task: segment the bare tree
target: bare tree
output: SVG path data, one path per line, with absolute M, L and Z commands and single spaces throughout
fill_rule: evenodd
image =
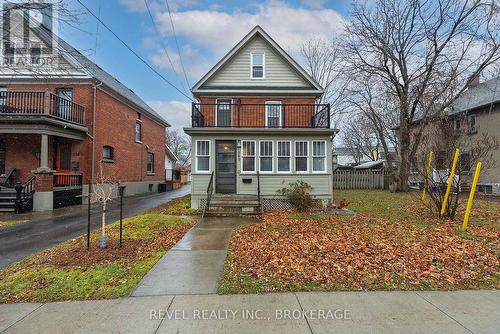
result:
M 332 124 L 337 125 L 340 121 L 342 113 L 341 108 L 343 100 L 346 83 L 340 79 L 342 69 L 338 41 L 334 40 L 328 41 L 324 39 L 314 38 L 305 42 L 301 47 L 300 52 L 303 59 L 305 68 L 312 78 L 323 87 L 324 92 L 318 102 L 321 103 L 330 103 L 333 111 L 332 116 Z
M 351 118 L 346 122 L 344 124 L 341 131 L 343 145 L 351 152 L 356 164 L 362 163 L 361 162 L 362 157 L 366 157 L 372 161 L 379 159 L 378 154 L 380 147 L 380 142 L 376 134 L 370 121 L 362 114 L 358 114 Z
M 167 145 L 170 149 L 176 156 L 178 158 L 181 165 L 186 165 L 190 159 L 191 153 L 191 142 L 187 136 L 182 132 L 176 129 L 167 129 L 166 136 L 167 141 Z
M 115 178 L 109 175 L 104 171 L 104 167 L 102 161 L 100 164 L 99 173 L 96 179 L 91 196 L 91 200 L 97 202 L 101 205 L 102 209 L 101 216 L 101 235 L 99 244 L 101 248 L 104 248 L 106 243 L 106 216 L 108 204 L 116 195 L 118 189 L 119 183 Z
M 426 119 L 431 114 L 439 114 L 447 108 L 470 86 L 474 79 L 484 70 L 500 59 L 500 29 L 499 8 L 494 1 L 480 0 L 379 0 L 373 5 L 354 3 L 351 12 L 351 20 L 345 27 L 346 33 L 343 42 L 343 55 L 352 76 L 360 75 L 374 77 L 382 81 L 392 95 L 396 97 L 398 108 L 397 114 L 399 126 L 397 131 L 399 146 L 399 169 L 396 180 L 400 191 L 407 191 L 410 163 L 419 146 L 424 127 L 410 137 L 410 129 L 415 119 Z
M 425 190 L 428 200 L 425 204 L 432 214 L 445 218 L 454 219 L 460 202 L 467 198 L 459 195 L 465 190 L 469 190 L 475 166 L 478 162 L 482 162 L 484 170 L 494 167 L 496 163 L 493 153 L 499 146 L 497 137 L 483 133 L 478 137 L 469 135 L 466 127 L 455 127 L 456 121 L 460 124 L 466 124 L 467 119 L 465 114 L 452 116 L 432 117 L 427 126 L 419 148 L 412 163 L 412 178 L 416 181 L 423 181 Z M 455 148 L 460 148 L 459 158 L 452 184 L 452 189 L 447 200 L 446 211 L 441 216 L 441 210 L 445 197 L 445 190 L 450 176 L 452 164 L 454 158 Z M 427 169 L 428 155 L 431 150 L 435 154 L 429 172 Z

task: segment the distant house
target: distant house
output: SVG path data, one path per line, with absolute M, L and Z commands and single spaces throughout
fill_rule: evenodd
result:
M 459 163 L 462 176 L 462 187 L 466 189 L 471 185 L 474 168 L 470 162 L 472 153 L 466 143 L 479 143 L 485 135 L 500 142 L 500 76 L 482 83 L 477 80 L 445 113 L 442 117 L 434 117 L 425 135 L 435 136 L 444 143 L 450 134 L 439 130 L 444 127 L 451 128 L 459 140 L 460 156 Z M 480 176 L 477 191 L 489 194 L 500 194 L 500 148 L 496 147 L 491 153 L 491 158 L 488 166 L 483 166 Z M 434 154 L 435 167 L 437 172 L 445 170 L 449 167 L 443 162 L 447 161 L 443 158 L 453 152 L 454 148 L 446 147 Z M 424 183 L 419 176 L 415 174 L 409 179 L 410 185 L 420 186 Z M 422 161 L 416 158 L 412 165 L 421 165 Z M 416 121 L 414 127 L 418 127 L 418 121 Z
M 169 145 L 165 145 L 165 179 L 168 183 L 168 181 L 172 181 L 174 178 L 174 167 L 178 160 L 176 156 L 168 146 Z

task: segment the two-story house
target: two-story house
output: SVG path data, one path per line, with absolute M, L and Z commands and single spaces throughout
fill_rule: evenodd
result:
M 290 205 L 277 191 L 300 179 L 312 186 L 312 193 L 323 206 L 332 199 L 332 140 L 337 130 L 330 128 L 330 105 L 315 103 L 323 93 L 322 87 L 260 27 L 256 26 L 198 82 L 193 86 L 192 93 L 199 102 L 192 104 L 192 126 L 183 130 L 191 136 L 193 148 L 192 167 L 192 208 L 204 207 L 212 198 L 212 192 L 222 205 L 225 197 L 229 202 L 239 198 L 258 199 L 264 208 L 286 208 Z
M 20 34 L 18 44 L 29 45 L 23 49 L 15 48 L 6 39 L 2 40 L 3 61 L 0 70 L 0 211 L 11 211 L 15 210 L 16 184 L 21 187 L 22 209 L 43 211 L 66 205 L 81 203 L 83 195 L 88 192 L 90 176 L 94 174 L 94 182 L 98 181 L 101 168 L 105 177 L 123 183 L 126 195 L 138 194 L 156 191 L 159 183 L 165 183 L 165 129 L 169 124 L 131 90 L 63 40 L 43 26 L 30 27 L 29 42 L 25 38 L 21 28 L 11 30 Z

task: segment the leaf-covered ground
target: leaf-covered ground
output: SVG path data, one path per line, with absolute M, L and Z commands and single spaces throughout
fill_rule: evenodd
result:
M 45 251 L 35 254 L 0 271 L 0 303 L 21 302 L 41 302 L 67 300 L 100 299 L 128 296 L 140 280 L 163 255 L 196 223 L 191 219 L 159 214 L 144 214 L 124 220 L 124 236 L 122 249 L 119 245 L 119 224 L 115 223 L 108 226 L 108 246 L 103 250 L 98 248 L 99 231 L 91 233 L 91 250 L 86 250 L 86 235 L 65 242 Z
M 381 191 L 346 191 L 335 194 L 337 200 L 344 198 L 350 202 L 348 207 L 358 213 L 352 216 L 335 216 L 324 214 L 300 214 L 289 212 L 266 213 L 263 223 L 239 228 L 233 235 L 223 277 L 218 293 L 253 293 L 277 291 L 385 290 L 458 289 L 500 288 L 499 277 L 500 203 L 488 203 L 478 202 L 474 210 L 468 232 L 460 233 L 460 217 L 455 221 L 446 221 L 430 217 L 418 202 L 418 197 L 410 194 L 393 194 Z

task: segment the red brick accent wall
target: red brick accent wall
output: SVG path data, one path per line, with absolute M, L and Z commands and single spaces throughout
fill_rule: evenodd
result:
M 97 175 L 101 164 L 102 149 L 105 144 L 114 147 L 115 163 L 102 163 L 105 173 L 113 176 L 118 180 L 125 182 L 144 181 L 164 181 L 165 137 L 165 127 L 142 114 L 142 144 L 135 143 L 135 127 L 137 111 L 123 101 L 111 96 L 102 90 L 97 88 L 96 134 L 95 153 L 96 162 L 94 167 Z M 31 171 L 39 167 L 39 160 L 35 152 L 40 152 L 40 135 L 30 134 L 0 134 L 0 138 L 6 142 L 6 171 L 13 166 L 19 169 L 18 177 L 20 181 L 24 181 L 32 175 Z M 92 132 L 93 94 L 93 87 L 89 84 L 8 84 L 6 89 L 21 91 L 49 91 L 55 93 L 56 88 L 72 88 L 74 102 L 85 106 L 85 113 L 86 125 L 90 133 Z M 71 141 L 71 162 L 79 162 L 79 170 L 84 176 L 84 183 L 88 183 L 90 163 L 91 140 L 87 137 L 83 140 L 56 139 L 49 135 L 49 167 L 53 169 L 53 143 L 58 140 Z M 153 153 L 155 158 L 155 175 L 146 175 L 146 160 L 148 151 Z
M 283 121 L 285 126 L 294 127 L 311 127 L 311 118 L 316 111 L 313 105 L 315 102 L 315 97 L 307 98 L 283 98 L 268 96 L 270 97 L 242 97 L 234 96 L 232 97 L 219 97 L 222 98 L 231 98 L 233 104 L 237 104 L 239 99 L 241 104 L 239 112 L 239 126 L 244 127 L 265 127 L 265 103 L 270 101 L 282 103 L 282 110 L 285 116 Z M 203 105 L 200 108 L 201 113 L 204 115 L 206 124 L 215 125 L 216 102 L 217 98 L 213 97 L 201 97 L 199 102 Z M 232 109 L 233 124 L 238 125 L 238 109 L 235 105 Z
M 37 173 L 39 174 L 34 174 L 36 175 L 35 182 L 35 191 L 44 192 L 52 191 L 53 189 L 53 176 L 52 174 L 42 173 Z

